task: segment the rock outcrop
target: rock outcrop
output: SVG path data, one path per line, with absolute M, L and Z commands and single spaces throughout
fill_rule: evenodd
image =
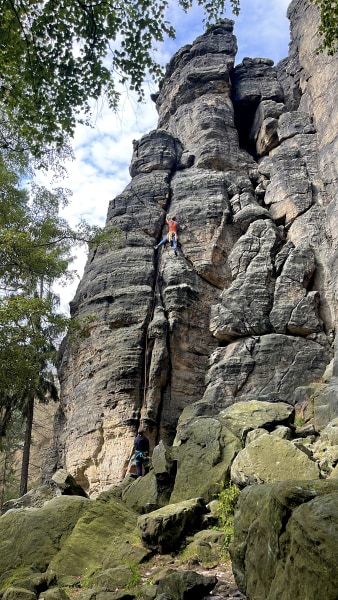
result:
M 294 598 L 300 599 L 321 597 L 333 600 L 337 597 L 337 527 L 332 525 L 336 522 L 338 502 L 338 482 L 321 482 L 313 481 L 303 482 L 285 481 L 268 485 L 247 487 L 240 497 L 239 506 L 235 521 L 236 541 L 232 549 L 233 567 L 241 589 L 245 589 L 248 598 L 268 600 Z
M 267 58 L 247 58 L 234 67 L 237 45 L 232 21 L 224 20 L 178 52 L 170 62 L 158 94 L 154 97 L 159 115 L 158 128 L 134 142 L 129 186 L 109 204 L 106 227 L 117 227 L 121 234 L 114 248 L 102 247 L 92 250 L 70 311 L 78 319 L 90 317 L 87 339 L 63 341 L 60 364 L 62 400 L 55 427 L 55 442 L 46 471 L 46 480 L 54 469 L 62 465 L 90 495 L 99 493 L 106 485 L 119 482 L 129 469 L 134 435 L 141 422 L 154 448 L 160 440 L 168 446 L 180 444 L 176 426 L 188 409 L 196 415 L 203 404 L 204 416 L 212 418 L 237 401 L 283 401 L 296 407 L 313 404 L 314 385 L 316 396 L 313 418 L 321 430 L 334 416 L 321 408 L 335 394 L 337 371 L 334 340 L 337 319 L 336 296 L 338 286 L 335 266 L 337 241 L 335 183 L 337 179 L 337 113 L 334 102 L 337 79 L 337 58 L 316 54 L 317 8 L 305 0 L 293 0 L 290 5 L 291 39 L 289 56 L 276 66 Z M 153 247 L 162 237 L 168 211 L 188 226 L 180 235 L 180 248 L 177 257 L 169 246 L 156 252 Z M 331 380 L 324 382 L 321 377 L 334 357 Z M 194 439 L 196 428 L 191 422 L 189 436 Z
M 167 506 L 148 515 L 139 516 L 122 502 L 120 497 L 123 486 L 115 486 L 107 493 L 94 500 L 78 496 L 63 495 L 50 500 L 42 507 L 19 508 L 9 511 L 0 518 L 0 599 L 7 600 L 64 600 L 75 597 L 83 600 L 108 598 L 112 600 L 135 600 L 139 598 L 156 600 L 192 598 L 202 600 L 219 582 L 219 577 L 204 570 L 218 564 L 224 536 L 220 530 L 201 530 L 203 518 L 209 511 L 201 498 Z M 186 540 L 190 535 L 190 541 L 178 569 L 173 567 L 172 557 Z M 170 565 L 165 568 L 159 568 L 159 556 L 152 562 L 156 550 L 170 553 L 163 560 Z M 189 557 L 194 557 L 195 567 L 200 563 L 200 570 L 189 569 Z
M 159 115 L 158 128 L 134 142 L 129 185 L 109 204 L 106 227 L 120 231 L 114 247 L 101 246 L 91 251 L 71 308 L 73 317 L 86 320 L 87 338 L 63 340 L 59 370 L 62 399 L 55 423 L 55 440 L 45 470 L 45 483 L 62 466 L 92 499 L 77 499 L 81 510 L 109 485 L 119 485 L 121 505 L 131 515 L 132 529 L 138 516 L 144 543 L 161 552 L 182 539 L 187 505 L 193 501 L 203 508 L 216 496 L 219 486 L 231 480 L 243 489 L 235 526 L 236 537 L 232 553 L 238 586 L 250 599 L 287 598 L 287 579 L 294 599 L 307 597 L 291 565 L 298 564 L 300 571 L 319 559 L 309 578 L 309 586 L 334 598 L 338 576 L 333 570 L 331 547 L 322 542 L 327 535 L 334 548 L 337 524 L 336 507 L 338 389 L 337 310 L 338 203 L 336 198 L 338 145 L 336 95 L 338 88 L 338 56 L 317 55 L 317 6 L 307 0 L 292 0 L 288 10 L 291 26 L 290 55 L 277 65 L 267 58 L 247 58 L 234 67 L 237 45 L 232 21 L 224 20 L 175 54 L 168 66 L 159 91 L 154 97 Z M 133 439 L 140 424 L 150 439 L 153 464 L 149 474 L 134 480 L 132 463 Z M 52 556 L 48 569 L 66 575 L 68 550 L 77 552 L 76 531 L 85 532 L 85 514 L 58 553 Z M 169 245 L 154 249 L 166 231 L 165 214 L 175 214 L 185 227 L 180 233 L 177 253 Z M 169 514 L 178 524 L 172 545 L 166 539 Z M 177 596 L 167 582 L 153 594 Z M 172 586 L 190 586 L 190 574 Z M 201 582 L 201 589 L 208 589 L 212 582 Z M 106 572 L 106 582 L 117 576 Z M 256 557 L 254 548 L 264 540 Z M 108 570 L 117 565 L 104 562 Z M 110 535 L 104 524 L 103 537 Z M 183 508 L 178 519 L 176 507 Z

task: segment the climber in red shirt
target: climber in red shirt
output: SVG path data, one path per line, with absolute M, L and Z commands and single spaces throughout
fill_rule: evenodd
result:
M 177 240 L 178 232 L 185 229 L 185 225 L 181 227 L 176 218 L 176 215 L 172 215 L 171 217 L 167 214 L 166 220 L 169 230 L 167 235 L 163 237 L 160 243 L 153 247 L 156 250 L 163 245 L 168 241 L 169 241 L 175 252 L 177 255 Z

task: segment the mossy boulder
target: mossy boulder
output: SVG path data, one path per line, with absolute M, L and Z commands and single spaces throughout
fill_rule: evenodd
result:
M 134 565 L 121 565 L 123 566 L 111 568 L 94 575 L 92 579 L 94 588 L 102 588 L 108 591 L 115 591 L 118 589 L 122 589 L 131 586 L 136 585 L 139 581 L 138 573 Z
M 133 481 L 125 490 L 122 495 L 122 499 L 128 508 L 141 514 L 155 510 L 159 507 L 159 497 L 156 477 L 152 471 L 143 477 L 140 477 Z
M 195 600 L 200 600 L 208 595 L 218 581 L 214 575 L 207 576 L 191 571 L 187 570 L 185 571 L 174 571 L 159 581 L 157 597 L 160 598 L 167 598 L 173 600 L 179 600 L 191 598 Z
M 293 422 L 295 413 L 294 407 L 284 402 L 270 402 L 264 401 L 252 400 L 247 402 L 243 401 L 237 402 L 221 411 L 220 415 L 221 419 L 224 423 L 235 435 L 241 439 L 245 439 L 247 432 L 255 429 L 262 428 L 270 431 L 279 425 L 288 425 Z
M 250 598 L 263 598 L 267 600 L 288 600 L 292 598 L 325 598 L 325 600 L 337 600 L 338 580 L 338 481 L 330 480 L 315 480 L 313 481 L 288 481 L 247 487 L 241 492 L 235 516 L 234 535 L 234 542 L 230 550 L 235 578 L 239 589 Z
M 18 498 L 9 500 L 3 504 L 1 514 L 5 514 L 9 510 L 13 509 L 26 508 L 36 508 L 41 507 L 48 501 L 54 498 L 56 495 L 52 488 L 49 486 L 43 485 L 33 489 L 28 492 L 22 496 Z
M 224 532 L 220 530 L 212 530 L 208 529 L 197 532 L 189 542 L 182 553 L 182 559 L 189 564 L 198 562 L 207 568 L 215 567 L 220 562 L 225 538 Z
M 62 588 L 55 587 L 49 589 L 42 593 L 41 597 L 40 595 L 40 600 L 69 600 L 69 596 L 67 594 Z
M 0 519 L 0 591 L 7 587 L 6 581 L 14 581 L 26 577 L 32 569 L 42 573 L 46 570 L 53 557 L 57 554 L 62 546 L 70 535 L 79 518 L 91 503 L 87 498 L 75 497 L 56 497 L 41 508 L 20 509 L 7 512 Z
M 174 488 L 170 498 L 170 503 L 175 503 L 195 497 L 202 497 L 206 503 L 214 499 L 219 492 L 219 484 L 229 481 L 230 466 L 236 455 L 242 448 L 240 441 L 231 431 L 216 418 L 204 417 L 196 417 L 186 422 L 180 421 L 175 440 L 177 460 L 177 471 Z
M 10 587 L 13 585 L 17 588 L 28 590 L 36 593 L 40 590 L 46 589 L 50 583 L 49 579 L 45 573 L 41 573 L 37 571 L 33 567 L 22 565 L 16 568 L 8 578 L 3 580 L 2 584 L 1 589 Z
M 22 588 L 14 587 L 9 587 L 4 593 L 2 597 L 2 600 L 35 600 L 37 599 L 37 595 L 33 592 Z
M 202 516 L 207 510 L 202 498 L 195 498 L 175 504 L 171 504 L 138 518 L 138 525 L 141 538 L 144 545 L 149 548 L 163 554 L 178 550 L 180 544 L 187 535 L 198 529 Z
M 317 463 L 310 459 L 308 455 L 293 443 L 289 441 L 267 433 L 255 439 L 240 452 L 237 455 L 231 467 L 231 480 L 241 488 L 247 485 L 251 485 L 259 483 L 268 483 L 290 479 L 291 475 L 294 480 L 295 479 L 303 480 L 319 478 L 320 474 L 319 468 Z
M 79 519 L 71 534 L 56 556 L 51 561 L 48 568 L 48 573 L 56 577 L 57 581 L 62 584 L 74 584 L 79 576 L 89 576 L 99 568 L 107 569 L 124 564 L 140 562 L 149 552 L 141 546 L 137 528 L 137 515 L 126 507 L 121 500 L 112 497 L 106 496 L 95 501 L 91 502 L 86 511 Z

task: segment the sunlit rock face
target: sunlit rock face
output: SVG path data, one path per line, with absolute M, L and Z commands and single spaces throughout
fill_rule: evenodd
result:
M 90 253 L 84 274 L 70 308 L 77 319 L 90 317 L 87 338 L 64 340 L 60 357 L 61 404 L 55 427 L 55 440 L 45 474 L 62 465 L 91 495 L 122 479 L 130 464 L 133 440 L 138 427 L 142 424 L 153 446 L 161 440 L 171 445 L 175 437 L 177 422 L 184 408 L 199 402 L 214 415 L 237 401 L 279 399 L 296 404 L 299 389 L 318 381 L 333 357 L 336 322 L 338 215 L 336 192 L 338 152 L 336 99 L 338 70 L 338 57 L 317 56 L 314 32 L 319 21 L 315 8 L 304 0 L 295 0 L 290 4 L 291 40 L 289 56 L 276 66 L 267 58 L 247 58 L 234 68 L 237 47 L 232 21 L 226 20 L 181 49 L 170 61 L 160 90 L 154 99 L 159 113 L 158 128 L 134 142 L 129 185 L 108 206 L 107 227 L 116 226 L 120 233 L 114 247 L 101 247 Z M 166 232 L 165 214 L 175 214 L 185 228 L 180 234 L 177 256 L 169 245 L 153 250 Z

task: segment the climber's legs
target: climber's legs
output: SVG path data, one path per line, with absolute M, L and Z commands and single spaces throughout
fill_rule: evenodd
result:
M 155 246 L 154 245 L 154 249 L 157 249 L 163 245 L 167 242 L 167 236 L 165 236 L 161 241 L 160 243 Z

